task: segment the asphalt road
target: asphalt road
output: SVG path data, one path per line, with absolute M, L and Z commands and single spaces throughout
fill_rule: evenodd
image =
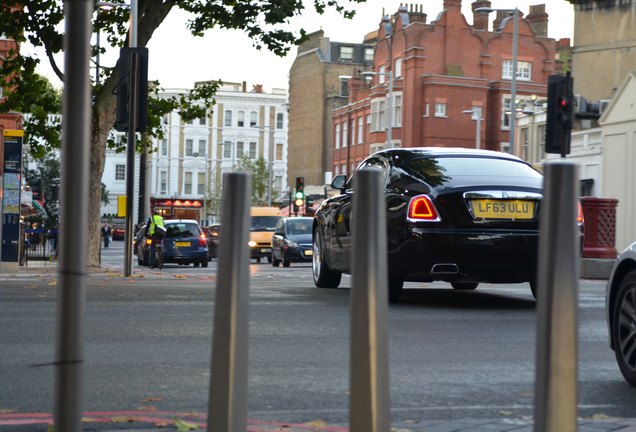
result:
M 482 285 L 473 292 L 455 291 L 446 283 L 406 284 L 402 302 L 389 306 L 392 420 L 483 418 L 530 416 L 533 409 L 536 319 L 536 304 L 527 285 Z M 123 278 L 123 242 L 116 242 L 101 255 L 108 269 L 91 275 L 88 281 L 86 319 L 84 411 L 140 411 L 207 412 L 216 266 L 215 259 L 207 269 L 169 265 L 162 271 L 133 266 L 135 278 Z M 349 380 L 349 278 L 345 277 L 340 289 L 315 289 L 309 264 L 285 268 L 252 262 L 250 299 L 249 418 L 298 422 L 322 419 L 332 424 L 347 424 Z M 0 279 L 0 413 L 51 413 L 53 409 L 53 366 L 33 366 L 53 362 L 57 276 L 43 270 L 26 272 Z M 636 417 L 636 390 L 624 383 L 608 345 L 604 311 L 604 281 L 581 281 L 579 308 L 579 416 L 603 413 L 610 416 Z M 30 431 L 29 426 L 14 426 L 11 430 Z

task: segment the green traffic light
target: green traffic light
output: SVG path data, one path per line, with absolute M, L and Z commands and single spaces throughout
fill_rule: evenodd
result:
M 297 191 L 296 194 L 296 198 L 299 199 L 303 199 L 303 192 L 299 191 Z

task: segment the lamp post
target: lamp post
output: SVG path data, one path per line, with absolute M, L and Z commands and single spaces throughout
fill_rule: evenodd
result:
M 269 139 L 269 147 L 268 145 L 269 150 L 268 167 L 269 171 L 268 190 L 268 206 L 271 207 L 272 203 L 272 168 L 273 160 L 272 153 L 274 142 L 274 124 L 270 125 L 253 125 L 252 128 L 257 128 L 261 130 L 269 129 L 270 136 Z
M 476 116 L 476 149 L 480 148 L 481 126 L 481 107 L 474 106 L 473 109 L 469 110 L 462 111 L 462 113 L 467 114 L 471 114 Z
M 514 154 L 515 142 L 515 127 L 516 105 L 516 86 L 517 64 L 518 34 L 518 8 L 510 9 L 498 9 L 484 7 L 480 8 L 476 8 L 474 12 L 483 12 L 488 13 L 496 11 L 511 12 L 513 13 L 514 24 L 513 29 L 513 52 L 512 67 L 511 90 L 511 104 L 510 129 L 509 139 L 510 143 L 509 153 Z
M 392 98 L 393 82 L 393 78 L 392 71 L 386 72 L 365 72 L 361 73 L 361 76 L 388 76 L 389 88 L 389 99 L 387 105 L 388 112 L 387 121 L 387 148 L 392 148 L 392 142 L 391 144 L 392 136 Z

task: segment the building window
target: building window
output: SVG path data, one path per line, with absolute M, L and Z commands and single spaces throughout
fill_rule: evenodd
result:
M 529 129 L 524 127 L 521 131 L 522 154 L 522 159 L 528 162 L 530 162 L 529 157 Z
M 347 173 L 347 166 L 346 164 L 342 164 L 341 167 L 341 173 L 344 175 L 348 174 Z
M 383 100 L 379 100 L 378 103 L 378 129 L 376 130 L 385 130 L 385 101 Z
M 274 181 L 273 187 L 280 192 L 282 192 L 282 176 L 275 176 Z
M 191 125 L 193 125 L 193 120 L 188 120 L 186 123 L 186 124 Z
M 347 146 L 348 142 L 348 122 L 343 122 L 342 127 L 342 147 L 344 148 Z
M 281 143 L 277 143 L 276 146 L 276 153 L 275 160 L 280 161 L 284 160 L 283 159 L 283 144 Z
M 244 152 L 244 143 L 242 142 L 237 142 L 236 153 L 236 158 L 239 159 L 243 156 Z
M 167 193 L 167 173 L 166 171 L 162 171 L 160 174 L 160 192 L 162 195 L 166 195 Z
M 394 125 L 397 127 L 401 127 L 402 119 L 402 94 L 398 93 L 399 94 L 394 94 L 393 117 L 392 125 Z
M 203 118 L 199 118 L 199 125 L 204 125 L 205 127 L 206 123 L 206 117 L 201 117 Z
M 353 60 L 354 48 L 350 46 L 341 46 L 340 49 L 340 60 Z
M 250 145 L 249 152 L 249 158 L 252 159 L 256 159 L 256 150 L 257 144 L 256 142 L 252 142 L 248 145 Z
M 400 57 L 395 60 L 394 78 L 395 77 L 401 77 L 402 75 L 402 70 L 401 72 L 402 66 L 402 60 Z
M 429 115 L 429 103 L 427 103 L 429 102 L 425 103 L 425 113 L 423 117 L 428 117 Z
M 276 128 L 277 129 L 283 129 L 284 127 L 284 114 L 282 113 L 277 113 Z
M 372 63 L 374 58 L 374 48 L 372 47 L 365 47 L 365 51 L 364 49 L 365 55 L 365 62 L 369 62 Z
M 358 116 L 358 125 L 357 142 L 358 144 L 362 143 L 363 139 L 363 128 L 364 120 L 363 122 L 363 118 L 362 114 L 359 118 Z
M 336 124 L 335 129 L 335 139 L 334 148 L 337 149 L 340 147 L 340 124 Z
M 379 75 L 378 74 L 379 83 L 382 84 L 385 82 L 385 74 L 384 76 L 385 70 L 385 66 L 383 65 L 379 67 L 378 71 Z
M 436 103 L 435 106 L 435 117 L 446 117 L 446 104 L 444 103 Z
M 207 144 L 206 140 L 199 140 L 198 144 L 198 155 L 200 156 L 204 156 L 206 153 L 206 148 Z
M 516 79 L 528 81 L 531 80 L 531 63 L 523 61 L 517 61 Z M 502 79 L 512 79 L 512 60 L 503 60 L 502 71 Z
M 126 166 L 123 164 L 116 164 L 115 167 L 115 180 L 120 181 L 124 181 L 125 179 L 125 170 Z
M 351 162 L 350 172 L 353 173 L 355 170 L 355 162 Z
M 232 125 L 232 111 L 228 110 L 226 110 L 225 113 L 224 125 L 227 127 L 231 127 Z
M 538 160 L 540 161 L 545 159 L 546 155 L 545 151 L 546 139 L 546 127 L 545 125 L 541 125 L 538 132 L 539 136 L 539 151 Z
M 251 112 L 250 115 L 250 127 L 256 126 L 257 124 L 257 112 Z
M 167 156 L 168 154 L 168 141 L 167 139 L 163 139 L 162 141 L 161 150 L 161 155 L 163 156 Z
M 185 172 L 184 190 L 184 194 L 187 195 L 191 195 L 192 193 L 192 172 Z
M 191 139 L 186 139 L 185 146 L 185 156 L 192 156 L 193 154 L 193 140 Z
M 198 173 L 197 193 L 200 195 L 204 195 L 205 193 L 205 173 Z
M 349 95 L 348 79 L 341 79 L 340 82 L 340 96 L 343 97 L 348 97 Z
M 230 159 L 232 156 L 232 143 L 228 141 L 225 141 L 223 144 L 223 158 L 226 159 Z
M 340 166 L 336 165 L 334 167 L 334 177 L 339 175 L 339 167 Z
M 243 111 L 239 111 L 237 115 L 237 127 L 244 127 L 245 125 L 245 112 Z

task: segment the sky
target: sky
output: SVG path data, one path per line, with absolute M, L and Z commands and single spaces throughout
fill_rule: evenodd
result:
M 227 82 L 246 82 L 248 91 L 256 84 L 262 84 L 265 92 L 271 92 L 273 88 L 288 89 L 288 74 L 296 54 L 296 47 L 292 48 L 286 57 L 281 58 L 265 50 L 257 51 L 247 36 L 240 31 L 216 29 L 210 30 L 202 37 L 193 37 L 186 28 L 188 14 L 175 9 L 156 31 L 148 45 L 149 53 L 149 80 L 159 80 L 162 88 L 193 88 L 194 82 L 220 79 Z M 356 10 L 356 16 L 351 20 L 344 19 L 337 13 L 330 10 L 321 15 L 313 12 L 313 1 L 304 0 L 307 9 L 301 16 L 290 20 L 288 26 L 295 30 L 303 28 L 309 33 L 322 29 L 326 37 L 338 42 L 361 43 L 365 34 L 378 29 L 383 13 L 393 15 L 402 3 L 398 0 L 369 0 L 360 4 L 350 4 L 347 8 Z M 492 8 L 519 8 L 526 16 L 529 11 L 529 6 L 544 3 L 549 17 L 548 36 L 557 39 L 572 38 L 574 19 L 573 7 L 567 0 L 491 0 Z M 443 0 L 421 0 L 423 3 L 413 3 L 417 8 L 421 4 L 430 24 L 443 9 Z M 59 87 L 60 83 L 53 73 L 45 57 L 39 52 L 22 46 L 24 52 L 38 54 L 42 60 L 38 72 L 50 78 L 53 85 Z M 100 63 L 104 66 L 113 66 L 118 56 L 117 50 L 111 49 L 109 53 L 101 56 Z M 462 0 L 462 11 L 468 22 L 472 24 L 471 0 Z M 491 13 L 489 27 L 491 28 L 495 13 Z M 63 66 L 63 60 L 58 58 L 59 65 Z M 345 1 L 341 1 L 344 6 L 349 4 Z

